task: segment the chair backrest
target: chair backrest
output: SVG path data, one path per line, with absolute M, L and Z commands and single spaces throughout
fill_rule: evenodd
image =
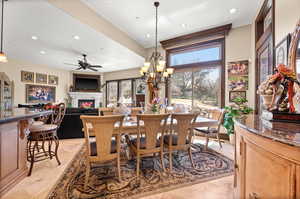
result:
M 143 110 L 143 108 L 141 107 L 132 107 L 131 110 L 131 116 L 137 116 L 139 113 L 140 115 Z
M 170 128 L 171 133 L 176 134 L 177 134 L 177 146 L 184 145 L 186 145 L 186 141 L 188 138 L 189 142 L 190 143 L 191 143 L 192 133 L 192 128 L 197 118 L 198 114 L 196 113 L 191 113 L 193 114 L 187 113 L 189 114 L 172 114 L 171 119 L 171 124 Z M 176 125 L 175 123 L 176 121 Z
M 59 128 L 60 126 L 62 121 L 65 115 L 66 110 L 66 106 L 65 103 L 61 103 L 57 105 L 56 105 L 54 109 L 53 108 L 53 113 L 52 122 L 50 123 L 57 125 Z
M 99 114 L 100 116 L 113 115 L 114 108 L 110 108 L 102 107 L 104 108 L 99 108 Z
M 222 113 L 222 109 L 216 108 L 214 109 L 212 109 L 208 110 L 209 114 L 211 119 L 218 120 L 219 120 L 220 117 Z
M 93 128 L 93 132 L 95 137 L 96 143 L 96 149 L 97 157 L 93 156 L 93 158 L 100 161 L 103 160 L 108 160 L 112 158 L 115 158 L 115 154 L 111 154 L 111 147 L 112 149 L 111 142 L 112 138 L 115 132 L 116 124 L 118 125 L 118 131 L 116 135 L 120 137 L 120 135 L 124 118 L 125 117 L 120 115 L 104 116 L 89 116 L 81 115 L 80 117 L 83 123 L 85 135 L 85 137 L 88 149 L 88 154 L 91 154 L 91 151 L 89 137 L 89 131 L 88 124 L 92 124 Z M 117 138 L 117 150 L 118 150 L 120 142 L 119 138 Z
M 149 150 L 154 149 L 159 147 L 156 146 L 157 142 L 157 138 L 159 133 L 164 134 L 167 129 L 166 128 L 167 120 L 169 116 L 169 114 L 144 114 L 142 115 L 137 115 L 138 132 L 137 141 L 137 149 L 139 149 L 140 145 L 140 139 L 142 136 L 145 137 L 145 149 L 143 150 Z M 144 125 L 144 131 L 142 131 L 141 121 L 143 121 Z

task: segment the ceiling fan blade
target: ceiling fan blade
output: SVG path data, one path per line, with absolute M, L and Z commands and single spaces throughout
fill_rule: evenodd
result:
M 78 66 L 78 64 L 65 63 L 63 64 L 68 65 Z
M 93 71 L 97 72 L 99 71 L 93 68 L 89 67 L 86 69 L 89 69 Z
M 99 68 L 104 68 L 100 65 L 90 65 L 90 67 Z
M 79 70 L 83 68 L 81 67 L 80 67 L 74 70 Z

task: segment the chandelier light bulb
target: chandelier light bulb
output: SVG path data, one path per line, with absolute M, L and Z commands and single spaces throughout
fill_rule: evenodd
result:
M 0 62 L 4 63 L 8 62 L 6 55 L 2 52 L 0 54 Z

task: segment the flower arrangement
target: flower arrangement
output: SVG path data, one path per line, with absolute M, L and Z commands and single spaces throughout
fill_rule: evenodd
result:
M 157 97 L 153 99 L 150 106 L 150 110 L 154 113 L 156 113 L 160 111 L 160 105 L 161 107 L 160 101 L 161 101 L 159 97 Z

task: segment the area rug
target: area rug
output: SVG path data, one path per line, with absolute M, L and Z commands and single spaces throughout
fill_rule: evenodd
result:
M 197 144 L 193 146 L 193 159 L 197 168 L 195 169 L 191 166 L 187 152 L 174 153 L 173 158 L 173 172 L 163 172 L 160 165 L 160 159 L 157 157 L 153 158 L 151 157 L 143 158 L 141 162 L 141 172 L 139 180 L 136 177 L 136 164 L 135 160 L 127 161 L 123 157 L 121 169 L 122 182 L 118 182 L 116 175 L 116 167 L 115 163 L 93 165 L 89 180 L 88 188 L 84 190 L 85 164 L 84 159 L 85 147 L 82 148 L 69 166 L 48 197 L 48 199 L 115 199 L 120 198 L 124 199 L 133 198 L 137 198 L 167 191 L 198 183 L 204 182 L 233 174 L 233 161 L 222 155 L 212 150 L 203 150 L 203 145 Z M 165 165 L 168 171 L 168 154 L 165 154 L 164 159 Z

